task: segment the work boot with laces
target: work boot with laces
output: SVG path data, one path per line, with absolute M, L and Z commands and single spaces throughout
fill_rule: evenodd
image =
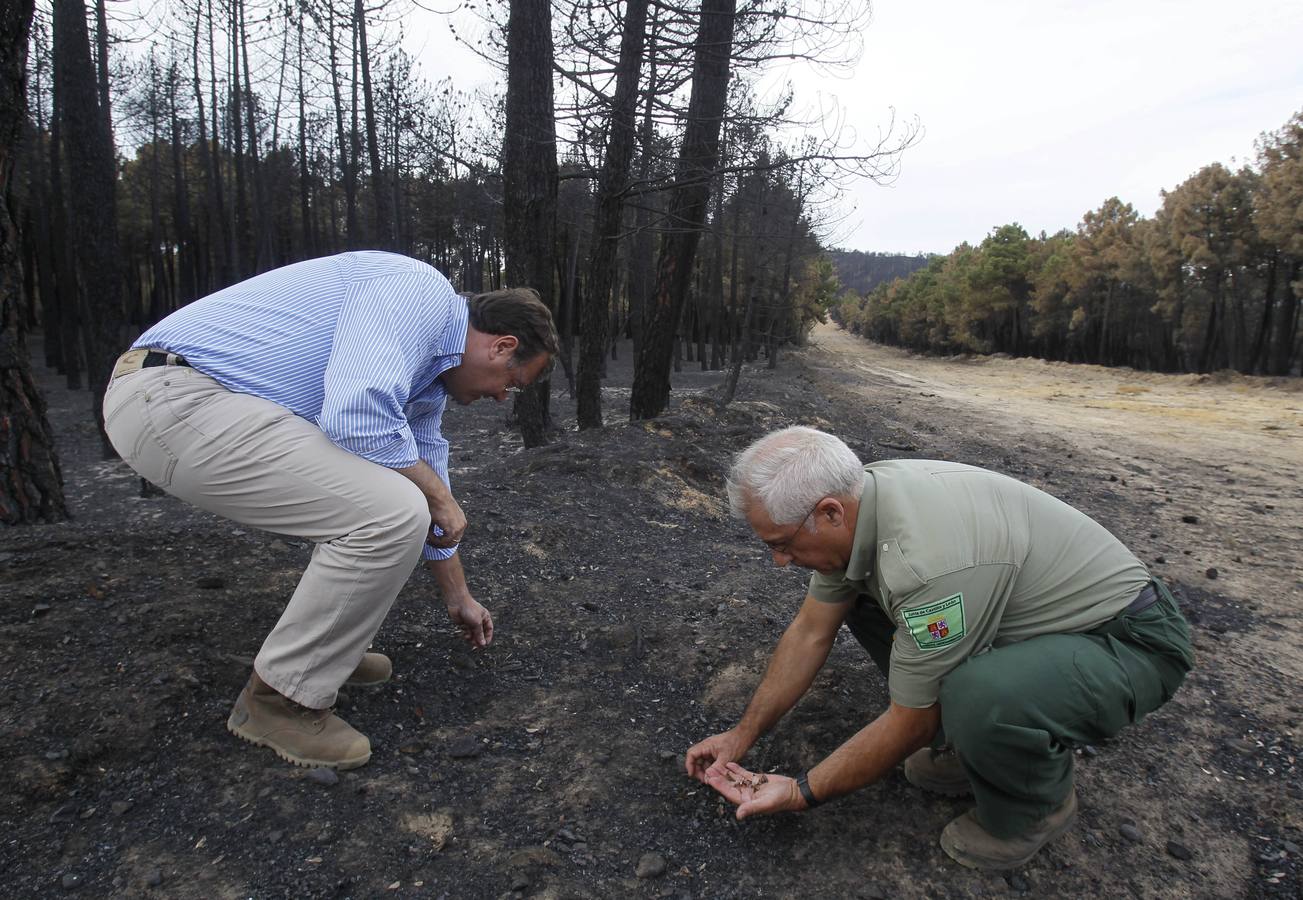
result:
M 238 698 L 228 720 L 227 727 L 235 735 L 256 745 L 269 747 L 285 760 L 299 766 L 351 769 L 369 762 L 371 751 L 369 739 L 334 714 L 332 709 L 314 709 L 300 705 L 278 693 L 254 673 Z
M 1067 830 L 1075 820 L 1077 809 L 1075 787 L 1059 807 L 1022 834 L 1009 838 L 997 838 L 986 831 L 976 818 L 976 810 L 970 810 L 947 825 L 940 838 L 940 845 L 951 858 L 965 866 L 978 869 L 1007 869 L 1019 867 L 1027 862 L 1047 843 Z
M 371 652 L 367 652 L 347 680 L 346 685 L 368 687 L 386 683 L 391 677 L 393 668 L 390 659 L 384 654 Z
M 910 783 L 927 791 L 945 796 L 963 796 L 972 794 L 972 788 L 957 752 L 947 744 L 940 748 L 925 747 L 915 752 L 906 759 L 904 766 L 905 777 Z

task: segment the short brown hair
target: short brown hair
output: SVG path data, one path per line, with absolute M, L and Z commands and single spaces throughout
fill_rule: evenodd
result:
M 519 343 L 512 359 L 516 362 L 527 362 L 541 352 L 553 358 L 559 353 L 559 340 L 551 312 L 541 300 L 537 291 L 531 288 L 504 288 L 499 290 L 473 295 L 468 300 L 469 322 L 472 327 L 484 334 L 515 336 Z

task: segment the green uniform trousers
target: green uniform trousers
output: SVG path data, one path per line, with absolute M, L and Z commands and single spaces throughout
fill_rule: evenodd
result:
M 955 748 L 973 786 L 979 822 L 993 836 L 1004 838 L 1021 834 L 1061 805 L 1072 788 L 1073 747 L 1110 738 L 1127 725 L 1136 722 L 1171 698 L 1194 663 L 1189 628 L 1168 588 L 1155 578 L 1160 599 L 1145 610 L 1119 616 L 1087 632 L 1043 635 L 975 654 L 945 677 L 940 694 L 943 738 Z M 884 674 L 888 672 L 892 639 L 896 627 L 871 599 L 863 598 L 846 622 Z

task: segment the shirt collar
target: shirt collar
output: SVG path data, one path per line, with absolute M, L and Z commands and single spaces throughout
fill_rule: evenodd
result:
M 449 324 L 440 340 L 435 345 L 433 356 L 434 368 L 433 377 L 437 378 L 442 373 L 461 364 L 466 349 L 468 336 L 468 305 L 464 298 L 457 297 L 460 302 L 453 301 Z

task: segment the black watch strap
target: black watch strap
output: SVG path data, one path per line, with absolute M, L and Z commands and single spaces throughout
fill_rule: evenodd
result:
M 801 795 L 807 804 L 807 808 L 813 808 L 820 805 L 821 801 L 816 798 L 808 782 L 808 772 L 804 772 L 797 778 L 796 783 Z

